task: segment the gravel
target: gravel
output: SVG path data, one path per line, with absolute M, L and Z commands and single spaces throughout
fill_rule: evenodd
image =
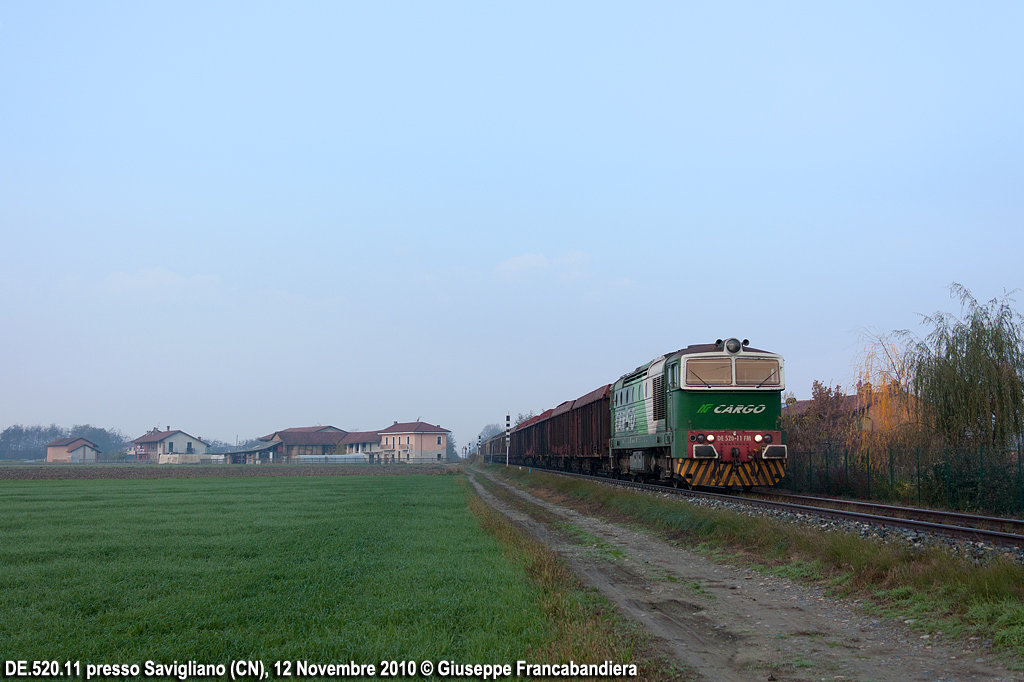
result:
M 705 508 L 724 509 L 750 516 L 772 518 L 784 522 L 817 528 L 826 532 L 842 532 L 851 533 L 884 544 L 902 543 L 913 549 L 922 550 L 937 546 L 944 547 L 955 554 L 962 556 L 979 565 L 1000 557 L 1024 564 L 1024 548 L 995 545 L 988 543 L 957 539 L 938 534 L 853 521 L 832 519 L 809 514 L 749 506 L 742 503 L 698 497 L 681 496 L 670 493 L 650 492 L 668 499 L 679 499 Z

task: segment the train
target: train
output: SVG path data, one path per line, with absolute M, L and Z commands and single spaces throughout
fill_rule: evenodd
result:
M 787 447 L 781 425 L 782 393 L 785 389 L 783 356 L 751 347 L 747 339 L 730 338 L 694 345 L 655 358 L 610 383 L 517 424 L 514 428 L 479 444 L 479 453 L 488 461 L 665 484 L 675 487 L 749 488 L 775 485 L 786 475 Z

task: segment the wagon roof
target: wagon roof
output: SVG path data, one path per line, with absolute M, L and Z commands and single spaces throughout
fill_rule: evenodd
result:
M 551 417 L 566 413 L 572 409 L 574 402 L 570 400 L 562 402 L 551 411 Z
M 610 388 L 610 384 L 607 384 L 582 396 L 574 401 L 574 409 L 578 408 L 596 401 L 600 400 L 609 396 Z

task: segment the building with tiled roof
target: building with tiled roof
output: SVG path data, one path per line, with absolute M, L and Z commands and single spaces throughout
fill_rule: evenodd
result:
M 340 450 L 339 445 L 349 433 L 334 426 L 319 426 L 315 427 L 295 427 L 281 430 L 260 438 L 261 441 L 282 443 L 281 455 L 285 461 L 289 461 L 293 458 L 301 456 L 307 457 L 312 456 L 318 457 L 339 454 Z
M 396 422 L 391 426 L 380 431 L 381 456 L 384 462 L 418 463 L 434 463 L 445 460 L 449 431 L 441 427 L 419 421 L 402 423 Z
M 359 432 L 349 432 L 340 443 L 338 450 L 339 454 L 362 454 L 366 457 L 366 461 L 370 463 L 374 463 L 379 460 L 381 449 L 381 442 L 380 431 L 363 431 Z
M 47 444 L 47 462 L 82 463 L 95 463 L 99 452 L 97 445 L 84 438 L 75 437 L 57 439 Z
M 199 463 L 201 455 L 209 454 L 209 444 L 197 437 L 192 436 L 181 430 L 172 430 L 168 427 L 165 431 L 161 431 L 155 428 L 138 438 L 134 439 L 128 453 L 136 462 L 179 463 Z

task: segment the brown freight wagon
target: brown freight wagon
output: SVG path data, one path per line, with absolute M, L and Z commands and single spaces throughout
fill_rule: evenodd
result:
M 573 401 L 567 401 L 519 425 L 512 430 L 509 457 L 510 463 L 543 467 L 591 474 L 607 469 L 609 458 L 608 442 L 611 434 L 610 411 L 610 385 L 605 385 Z M 504 454 L 504 434 L 485 443 L 484 454 L 493 454 L 496 461 L 500 461 Z

